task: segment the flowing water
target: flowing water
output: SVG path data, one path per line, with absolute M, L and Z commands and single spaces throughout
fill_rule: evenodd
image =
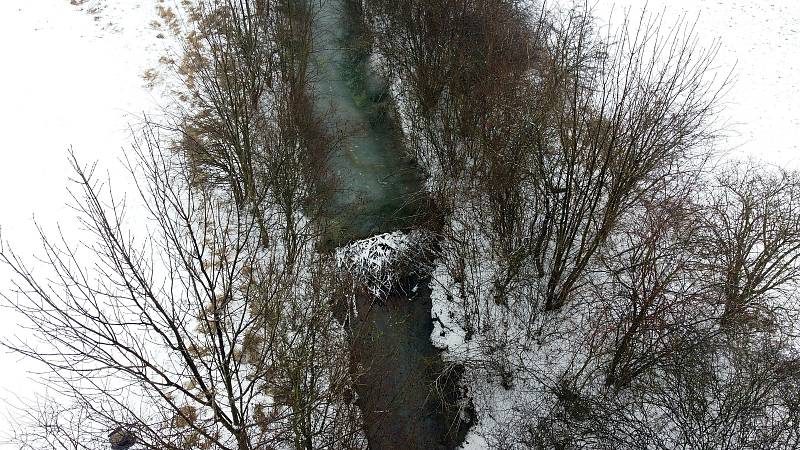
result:
M 402 135 L 396 124 L 387 84 L 370 65 L 369 50 L 360 22 L 359 0 L 307 0 L 312 19 L 311 95 L 315 114 L 322 119 L 325 134 L 332 137 L 335 145 L 330 165 L 334 175 L 336 191 L 326 209 L 326 219 L 331 230 L 323 247 L 328 249 L 380 233 L 420 226 L 428 215 L 429 204 L 423 191 L 420 172 L 404 153 Z M 353 367 L 357 375 L 356 390 L 371 448 L 376 450 L 453 449 L 464 438 L 466 426 L 451 426 L 458 415 L 456 409 L 442 404 L 455 402 L 456 383 L 452 380 L 433 389 L 434 382 L 445 368 L 440 353 L 429 340 L 432 329 L 429 277 L 409 276 L 396 286 L 391 295 L 378 299 L 365 290 L 356 297 L 357 316 L 350 326 L 353 349 Z
M 311 68 L 311 93 L 316 114 L 323 119 L 324 130 L 335 144 L 331 165 L 335 182 L 335 194 L 330 205 L 325 209 L 329 224 L 328 239 L 334 246 L 377 234 L 413 226 L 422 213 L 422 182 L 417 169 L 404 152 L 401 132 L 392 119 L 393 111 L 387 83 L 370 65 L 368 44 L 359 31 L 358 6 L 347 0 L 310 0 L 313 23 L 313 52 Z

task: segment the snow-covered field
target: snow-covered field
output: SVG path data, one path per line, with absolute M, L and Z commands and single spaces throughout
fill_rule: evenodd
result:
M 146 87 L 141 75 L 156 64 L 163 44 L 149 24 L 154 18 L 155 0 L 116 0 L 105 6 L 96 0 L 1 0 L 0 5 L 0 53 L 4 59 L 0 73 L 0 222 L 2 240 L 10 242 L 18 253 L 27 257 L 36 251 L 38 239 L 31 220 L 34 215 L 45 228 L 52 230 L 57 222 L 74 232 L 73 212 L 63 205 L 70 200 L 65 189 L 70 173 L 65 151 L 72 146 L 81 161 L 99 160 L 102 168 L 123 181 L 117 159 L 130 141 L 128 125 L 144 112 L 157 111 L 157 101 Z M 696 30 L 702 42 L 721 41 L 718 63 L 722 71 L 734 67 L 735 84 L 725 98 L 724 120 L 729 137 L 722 145 L 735 156 L 761 158 L 782 166 L 800 168 L 800 52 L 800 2 L 793 0 L 648 0 L 649 10 L 664 11 L 669 21 L 685 13 L 689 21 L 697 20 Z M 18 396 L 27 397 L 43 389 L 29 381 L 26 371 L 32 368 L 13 355 L 0 355 L 0 413 L 6 414 L 4 402 Z M 646 2 L 637 0 L 595 0 L 599 17 L 617 17 L 626 7 L 641 8 Z M 0 314 L 0 336 L 25 335 L 10 313 Z M 7 293 L 11 287 L 8 271 L 0 267 L 0 290 Z M 8 428 L 6 420 L 0 417 L 0 433 Z M 115 188 L 125 189 L 121 180 Z
M 627 9 L 632 16 L 638 17 L 643 7 L 654 13 L 664 13 L 665 23 L 671 23 L 683 16 L 689 22 L 696 22 L 695 30 L 701 45 L 709 46 L 718 39 L 720 46 L 716 61 L 721 73 L 733 69 L 733 87 L 723 99 L 725 108 L 721 115 L 729 138 L 722 145 L 734 158 L 755 157 L 786 167 L 800 169 L 800 63 L 800 2 L 793 0 L 778 0 L 762 1 L 740 0 L 594 0 L 596 15 L 617 24 Z
M 38 238 L 32 218 L 52 232 L 58 222 L 68 233 L 76 234 L 75 213 L 65 206 L 70 200 L 65 188 L 71 173 L 67 158 L 67 149 L 73 148 L 79 160 L 87 163 L 98 160 L 100 175 L 109 174 L 117 183 L 115 189 L 122 190 L 127 179 L 118 160 L 122 149 L 130 143 L 129 124 L 136 123 L 143 113 L 157 111 L 155 101 L 141 76 L 158 59 L 160 40 L 148 25 L 155 17 L 154 2 L 123 0 L 106 7 L 94 0 L 87 1 L 53 0 L 2 0 L 0 4 L 0 47 L 3 60 L 0 78 L 0 225 L 3 239 L 29 262 L 33 262 L 32 254 L 37 251 Z M 14 411 L 8 411 L 7 402 L 17 403 L 17 398 L 44 392 L 44 388 L 30 381 L 27 371 L 35 368 L 14 356 L 2 352 L 0 359 L 0 437 L 8 428 L 7 415 L 16 416 Z M 0 337 L 25 336 L 11 312 L 4 311 L 0 316 Z M 8 270 L 3 266 L 0 270 L 0 290 L 8 294 L 11 287 Z

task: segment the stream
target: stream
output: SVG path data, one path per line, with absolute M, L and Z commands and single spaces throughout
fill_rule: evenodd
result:
M 425 217 L 431 217 L 420 171 L 407 156 L 403 147 L 402 132 L 396 122 L 388 84 L 371 66 L 369 42 L 365 37 L 358 0 L 305 0 L 312 13 L 311 93 L 315 115 L 321 117 L 325 133 L 336 138 L 330 165 L 335 181 L 335 190 L 325 215 L 329 228 L 324 246 L 332 248 L 382 233 L 425 226 Z M 440 352 L 430 341 L 433 324 L 431 317 L 430 278 L 424 275 L 410 275 L 398 281 L 388 296 L 377 298 L 365 288 L 356 297 L 356 318 L 349 325 L 353 349 L 352 365 L 356 379 L 357 402 L 362 411 L 370 447 L 375 450 L 454 449 L 462 442 L 468 426 L 457 420 L 458 375 L 432 389 L 434 382 L 445 368 Z

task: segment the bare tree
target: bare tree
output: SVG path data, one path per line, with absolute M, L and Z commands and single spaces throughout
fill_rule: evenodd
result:
M 43 364 L 50 370 L 49 383 L 87 415 L 82 429 L 107 431 L 121 425 L 133 429 L 145 448 L 174 449 L 182 448 L 257 449 L 290 442 L 298 448 L 358 448 L 362 445 L 357 408 L 343 397 L 350 385 L 347 343 L 333 318 L 327 298 L 333 282 L 327 263 L 314 253 L 310 240 L 304 241 L 300 253 L 289 258 L 285 242 L 274 238 L 269 246 L 262 245 L 260 224 L 266 219 L 270 231 L 285 228 L 280 215 L 257 218 L 237 208 L 232 193 L 223 189 L 195 188 L 187 162 L 162 150 L 154 133 L 143 137 L 129 166 L 155 230 L 148 236 L 133 237 L 124 227 L 125 202 L 103 192 L 91 168 L 84 168 L 72 159 L 80 191 L 74 195 L 81 222 L 97 241 L 76 247 L 62 234 L 54 241 L 41 232 L 45 261 L 54 273 L 52 280 L 40 280 L 14 252 L 5 247 L 0 257 L 20 277 L 15 296 L 4 295 L 7 302 L 28 319 L 37 341 L 6 342 L 8 347 Z M 92 433 L 74 438 L 77 448 L 101 448 Z
M 252 210 L 255 217 L 265 213 L 263 204 L 268 203 L 284 215 L 290 231 L 307 217 L 313 215 L 314 204 L 307 199 L 318 196 L 327 184 L 325 166 L 328 151 L 323 138 L 308 132 L 315 122 L 306 93 L 306 67 L 310 50 L 310 19 L 294 1 L 267 2 L 258 0 L 193 0 L 182 4 L 181 14 L 162 8 L 164 20 L 174 24 L 175 37 L 180 44 L 179 57 L 165 59 L 180 102 L 177 115 L 161 126 L 180 136 L 175 148 L 189 161 L 195 183 L 230 188 L 238 207 Z M 269 238 L 267 230 L 263 230 L 264 238 Z
M 800 180 L 797 173 L 779 169 L 762 167 L 752 164 L 736 164 L 724 169 L 716 178 L 716 188 L 709 193 L 707 213 L 703 221 L 704 239 L 703 246 L 709 272 L 714 281 L 722 309 L 721 318 L 723 325 L 735 327 L 742 324 L 751 329 L 770 330 L 794 318 L 791 313 L 797 310 L 795 292 L 800 274 L 800 224 L 798 212 L 800 196 Z
M 629 212 L 629 227 L 611 237 L 601 254 L 602 270 L 596 273 L 590 302 L 594 311 L 597 331 L 590 345 L 599 348 L 609 348 L 609 354 L 598 352 L 605 359 L 605 384 L 619 390 L 627 385 L 636 377 L 658 365 L 670 361 L 700 345 L 704 345 L 717 331 L 716 309 L 710 303 L 709 285 L 703 275 L 695 247 L 700 225 L 700 208 L 681 195 L 646 204 L 640 213 Z
M 624 446 L 639 448 L 688 445 L 726 446 L 796 445 L 796 424 L 781 425 L 795 408 L 777 396 L 797 383 L 789 337 L 796 308 L 795 180 L 793 174 L 765 175 L 762 169 L 729 171 L 710 184 L 707 171 L 715 135 L 714 115 L 729 78 L 715 76 L 716 45 L 701 49 L 689 22 L 665 23 L 657 14 L 625 19 L 617 32 L 600 36 L 588 8 L 526 10 L 519 1 L 431 1 L 365 2 L 377 45 L 396 79 L 410 147 L 428 173 L 433 195 L 447 215 L 440 260 L 444 295 L 466 338 L 464 360 L 473 379 L 488 378 L 521 395 L 510 412 L 489 410 L 483 417 L 490 421 L 495 412 L 512 416 L 487 440 L 497 448 Z M 660 433 L 679 429 L 687 409 L 714 391 L 721 413 L 707 411 L 667 444 L 659 444 Z M 686 399 L 672 378 L 694 377 L 696 398 Z M 675 412 L 647 420 L 647 413 L 675 405 Z M 720 425 L 704 442 L 703 426 Z M 736 430 L 725 441 L 723 429 Z M 757 433 L 743 424 L 763 427 Z
M 692 37 L 691 26 L 682 22 L 668 28 L 659 17 L 643 16 L 629 23 L 627 18 L 616 35 L 597 36 L 590 12 L 580 8 L 562 13 L 524 10 L 515 2 L 403 2 L 394 9 L 378 1 L 368 3 L 384 54 L 398 69 L 408 100 L 406 111 L 415 155 L 430 171 L 436 199 L 460 222 L 453 236 L 460 240 L 466 227 L 477 227 L 478 240 L 489 239 L 490 245 L 473 253 L 498 265 L 491 290 L 495 302 L 510 302 L 514 291 L 528 277 L 540 278 L 543 286 L 539 295 L 525 295 L 547 311 L 558 310 L 582 281 L 592 260 L 616 227 L 623 212 L 641 202 L 642 195 L 663 180 L 686 170 L 699 170 L 706 158 L 717 97 L 728 82 L 710 77 L 715 48 L 703 51 Z M 433 22 L 440 16 L 448 25 Z
M 552 94 L 544 113 L 555 121 L 540 120 L 536 132 L 540 144 L 538 174 L 552 200 L 541 224 L 547 246 L 538 258 L 546 258 L 549 269 L 544 305 L 544 309 L 560 308 L 597 251 L 616 226 L 622 213 L 637 206 L 643 194 L 658 187 L 660 181 L 680 170 L 691 170 L 702 165 L 705 140 L 710 137 L 708 126 L 720 86 L 709 82 L 707 75 L 715 53 L 701 50 L 691 38 L 691 29 L 679 23 L 672 28 L 663 29 L 659 18 L 643 18 L 631 28 L 626 21 L 617 35 L 594 45 L 592 41 L 590 16 L 584 15 L 572 16 L 554 36 L 553 61 L 561 61 L 545 73 L 545 82 Z

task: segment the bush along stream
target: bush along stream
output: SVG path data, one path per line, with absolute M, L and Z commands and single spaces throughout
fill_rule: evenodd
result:
M 330 160 L 334 190 L 324 209 L 325 235 L 322 250 L 338 248 L 339 260 L 354 244 L 369 256 L 359 262 L 374 270 L 384 270 L 386 260 L 408 259 L 409 254 L 395 244 L 405 241 L 424 249 L 420 254 L 410 252 L 411 258 L 429 258 L 435 251 L 435 239 L 427 239 L 414 243 L 413 235 L 435 235 L 436 214 L 424 192 L 421 173 L 403 149 L 402 132 L 396 121 L 387 82 L 371 67 L 369 42 L 361 18 L 360 3 L 352 0 L 302 0 L 312 19 L 312 43 L 310 95 L 315 113 L 334 146 Z M 390 266 L 395 272 L 381 290 L 374 289 L 366 278 L 350 273 L 362 284 L 347 308 L 352 314 L 342 313 L 341 320 L 347 322 L 352 342 L 352 363 L 359 405 L 362 410 L 371 449 L 454 449 L 462 442 L 469 426 L 469 418 L 461 411 L 460 368 L 447 366 L 430 340 L 432 330 L 430 276 L 427 270 L 411 270 Z M 424 261 L 412 261 L 412 267 L 428 267 Z

